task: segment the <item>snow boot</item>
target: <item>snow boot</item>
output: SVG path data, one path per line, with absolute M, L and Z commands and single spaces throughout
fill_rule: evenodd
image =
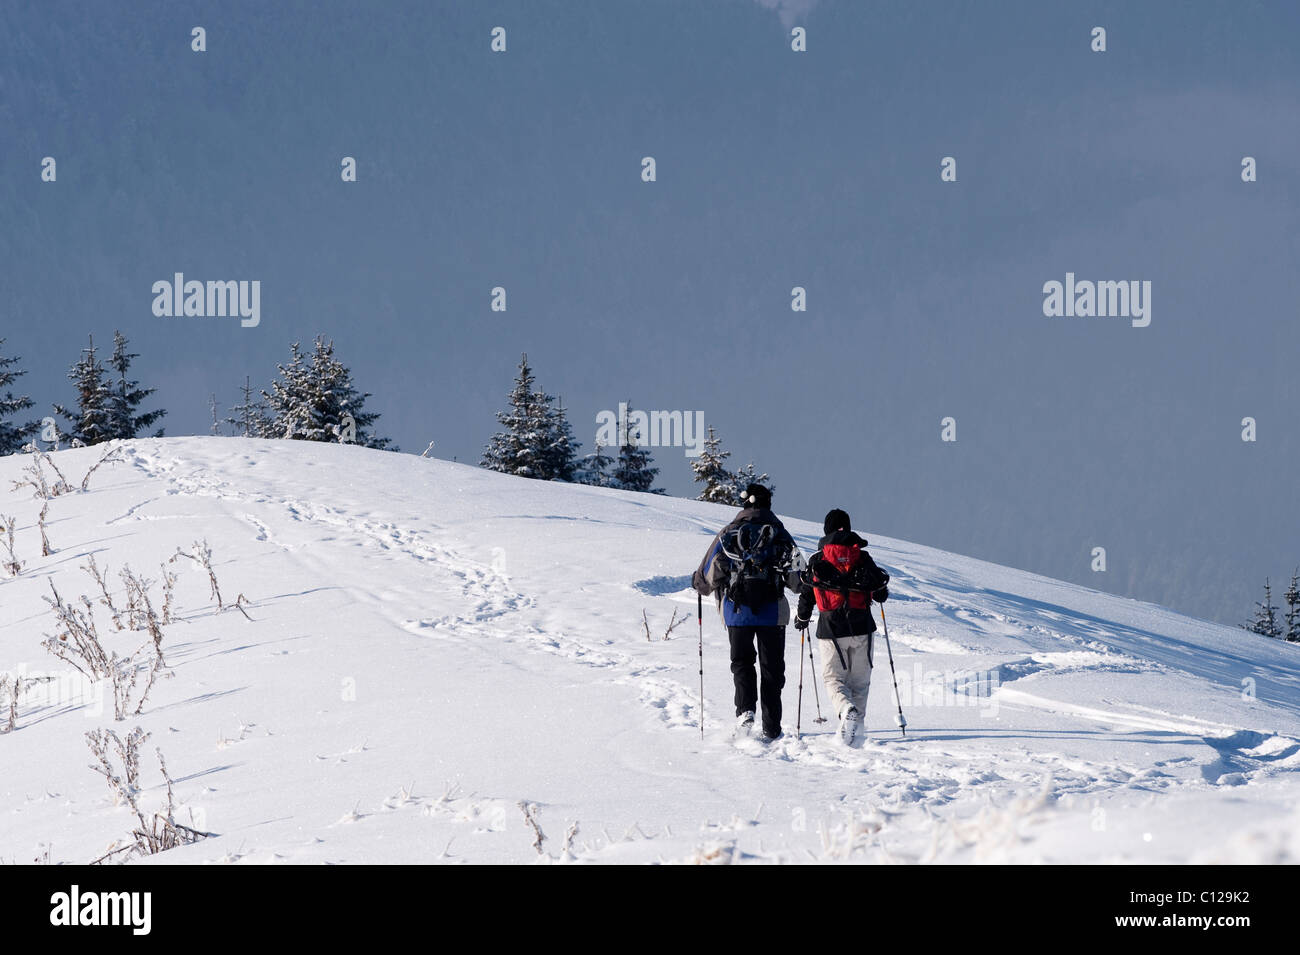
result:
M 841 718 L 840 731 L 841 738 L 845 745 L 852 746 L 858 735 L 862 725 L 861 717 L 856 707 L 850 707 Z
M 748 711 L 738 715 L 734 735 L 738 738 L 750 737 L 755 723 L 755 711 Z

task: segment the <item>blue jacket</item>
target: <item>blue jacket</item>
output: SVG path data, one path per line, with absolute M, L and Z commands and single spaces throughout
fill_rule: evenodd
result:
M 723 594 L 727 581 L 726 559 L 722 555 L 721 543 L 723 535 L 742 524 L 772 525 L 776 529 L 778 547 L 784 542 L 787 553 L 792 553 L 797 546 L 776 515 L 769 509 L 745 508 L 715 536 L 700 565 L 692 577 L 693 588 L 705 596 L 715 594 L 724 624 L 729 627 L 762 626 L 786 626 L 790 619 L 790 607 L 783 592 L 777 601 L 758 608 L 735 604 Z M 786 574 L 785 587 L 792 592 L 798 592 L 800 585 L 798 573 L 792 569 Z

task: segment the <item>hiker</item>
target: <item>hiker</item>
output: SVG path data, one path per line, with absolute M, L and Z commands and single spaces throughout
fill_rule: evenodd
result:
M 823 682 L 840 723 L 840 737 L 851 746 L 862 730 L 872 670 L 873 636 L 877 628 L 871 612 L 872 598 L 882 603 L 887 599 L 889 575 L 878 567 L 865 548 L 868 542 L 852 531 L 848 513 L 835 508 L 825 516 L 823 537 L 809 563 L 801 588 L 794 628 L 801 631 L 808 629 L 814 600 L 819 612 L 816 635 L 820 640 Z
M 744 493 L 742 511 L 716 535 L 692 580 L 693 588 L 704 596 L 716 594 L 719 610 L 728 631 L 738 735 L 748 735 L 753 729 L 756 707 L 761 698 L 762 733 L 766 742 L 781 738 L 781 693 L 785 680 L 785 630 L 791 614 L 784 590 L 799 591 L 801 559 L 797 546 L 771 508 L 771 490 L 759 484 L 749 484 Z M 761 687 L 753 666 L 757 657 Z

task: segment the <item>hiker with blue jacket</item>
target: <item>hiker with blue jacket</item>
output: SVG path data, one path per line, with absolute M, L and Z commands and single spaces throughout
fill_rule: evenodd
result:
M 868 542 L 852 531 L 850 517 L 844 510 L 834 509 L 827 514 L 817 552 L 809 560 L 800 593 L 795 626 L 800 631 L 808 628 L 814 602 L 819 610 L 816 632 L 821 648 L 823 682 L 840 722 L 841 739 L 850 746 L 861 735 L 872 671 L 873 642 L 876 625 L 870 608 L 873 599 L 883 604 L 888 597 L 889 575 L 876 564 L 866 549 Z
M 771 489 L 751 483 L 744 492 L 742 511 L 716 535 L 691 581 L 695 590 L 706 597 L 715 593 L 720 613 L 728 632 L 738 735 L 749 735 L 755 721 L 755 710 L 761 699 L 762 737 L 769 741 L 781 737 L 781 693 L 785 680 L 785 629 L 791 617 L 785 591 L 798 592 L 803 558 L 789 533 L 771 510 Z M 757 658 L 759 674 L 756 678 L 754 663 Z

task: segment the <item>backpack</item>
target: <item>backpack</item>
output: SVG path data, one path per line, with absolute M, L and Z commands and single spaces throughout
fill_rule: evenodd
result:
M 861 610 L 869 608 L 873 591 L 887 585 L 889 576 L 881 570 L 877 579 L 872 579 L 869 563 L 863 559 L 863 553 L 859 544 L 826 544 L 808 565 L 818 611 L 827 612 L 845 608 Z
M 743 523 L 724 533 L 720 541 L 722 554 L 726 559 L 727 581 L 723 589 L 724 595 L 736 606 L 746 606 L 757 612 L 778 600 L 784 588 L 784 565 L 788 558 L 788 550 L 776 528 L 769 524 Z

